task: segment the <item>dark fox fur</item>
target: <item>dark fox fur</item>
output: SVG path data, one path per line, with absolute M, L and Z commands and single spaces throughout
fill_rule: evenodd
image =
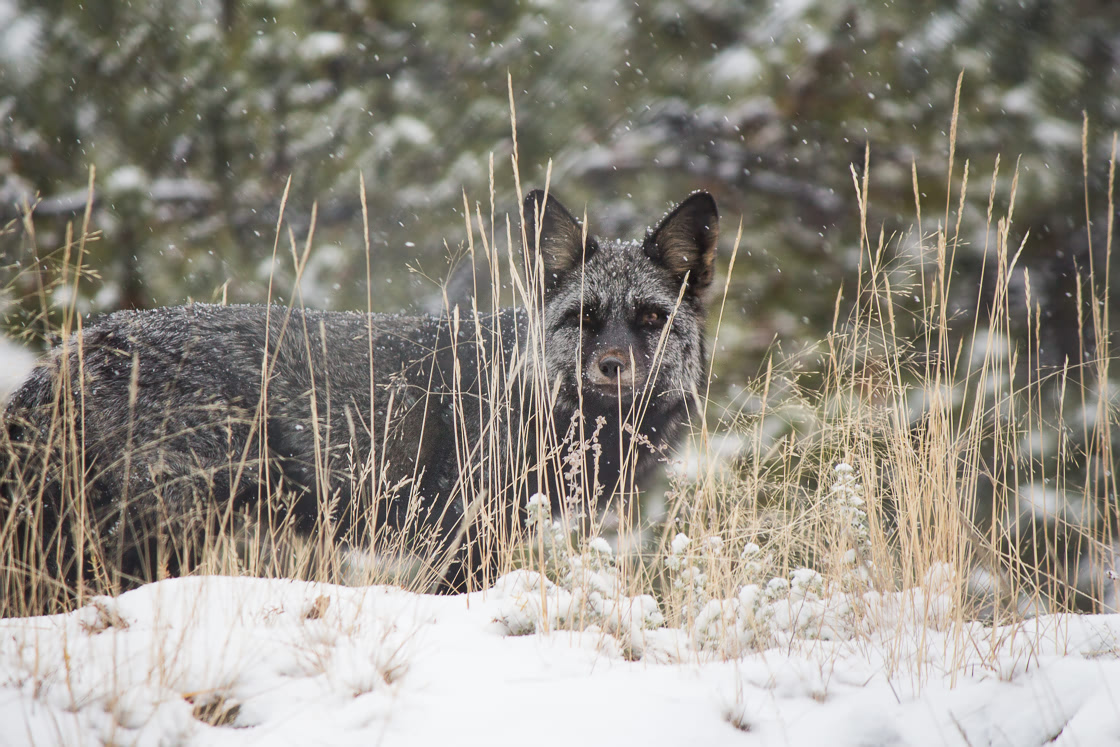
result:
M 533 305 L 486 315 L 405 316 L 296 310 L 284 307 L 192 305 L 109 315 L 53 351 L 12 397 L 4 413 L 9 455 L 0 492 L 0 521 L 22 545 L 16 556 L 71 583 L 94 554 L 128 586 L 162 572 L 179 573 L 186 560 L 166 548 L 196 529 L 207 509 L 286 519 L 304 531 L 376 545 L 397 533 L 426 561 L 442 590 L 459 590 L 485 581 L 494 543 L 519 525 L 527 498 L 540 490 L 551 497 L 553 508 L 591 506 L 634 484 L 679 437 L 706 369 L 704 292 L 711 283 L 718 227 L 715 203 L 707 193 L 692 194 L 639 243 L 585 239 L 582 225 L 557 201 L 536 190 L 525 200 L 524 219 L 531 266 L 540 272 Z

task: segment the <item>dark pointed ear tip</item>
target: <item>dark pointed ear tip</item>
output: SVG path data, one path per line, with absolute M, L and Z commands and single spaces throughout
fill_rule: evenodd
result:
M 544 190 L 538 189 L 534 189 L 527 193 L 524 199 L 524 207 L 527 209 L 531 209 L 538 205 L 543 206 L 545 198 L 545 194 Z
M 681 204 L 695 205 L 697 207 L 702 207 L 709 210 L 718 217 L 718 210 L 715 200 L 709 192 L 702 190 L 697 190 L 689 195 Z

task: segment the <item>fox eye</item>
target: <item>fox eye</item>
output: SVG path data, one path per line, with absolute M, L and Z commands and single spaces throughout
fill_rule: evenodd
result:
M 568 326 L 577 327 L 581 326 L 586 327 L 591 327 L 597 325 L 597 315 L 595 309 L 586 306 L 581 309 L 574 309 L 568 312 L 565 316 L 565 322 Z
M 639 322 L 642 326 L 651 327 L 658 327 L 663 326 L 667 318 L 665 313 L 656 309 L 645 309 L 639 313 Z

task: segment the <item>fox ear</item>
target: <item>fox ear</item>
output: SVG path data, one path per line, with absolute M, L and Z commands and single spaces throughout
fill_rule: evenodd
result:
M 718 212 L 714 199 L 706 192 L 696 192 L 686 199 L 664 218 L 661 222 L 647 237 L 643 246 L 645 253 L 655 262 L 663 266 L 683 281 L 687 274 L 690 293 L 696 294 L 707 288 L 712 283 L 718 235 Z
M 550 193 L 546 202 L 543 190 L 533 190 L 525 198 L 523 210 L 529 257 L 535 261 L 538 248 L 538 224 L 539 228 L 539 249 L 546 276 L 546 285 L 550 285 L 556 278 L 577 266 L 593 253 L 597 247 L 593 239 L 588 238 L 586 250 L 583 243 L 583 228 L 579 221 Z

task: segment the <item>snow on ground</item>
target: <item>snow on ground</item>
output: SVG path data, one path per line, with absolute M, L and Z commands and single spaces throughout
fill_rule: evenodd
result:
M 1120 616 L 1047 616 L 1013 628 L 945 625 L 942 614 L 897 614 L 908 601 L 929 607 L 921 592 L 880 596 L 860 635 L 776 636 L 770 648 L 725 660 L 693 644 L 690 634 L 667 628 L 634 628 L 627 634 L 645 637 L 635 648 L 596 628 L 580 633 L 563 630 L 511 636 L 527 619 L 543 626 L 543 605 L 556 607 L 558 589 L 524 570 L 506 577 L 488 592 L 456 597 L 425 596 L 385 587 L 351 588 L 293 581 L 214 577 L 173 578 L 113 598 L 100 598 L 69 615 L 0 621 L 0 740 L 3 744 L 380 745 L 690 745 L 753 744 L 767 745 L 1099 745 L 1120 743 Z
M 33 367 L 36 357 L 29 351 L 5 339 L 0 336 L 0 403 L 4 400 L 7 394 L 16 389 Z

